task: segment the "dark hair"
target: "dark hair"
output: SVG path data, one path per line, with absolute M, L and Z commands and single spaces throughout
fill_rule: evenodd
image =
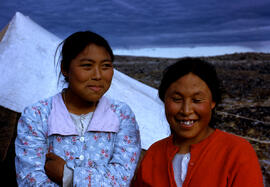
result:
M 101 36 L 93 32 L 89 31 L 80 31 L 72 34 L 59 44 L 56 51 L 58 51 L 59 47 L 62 46 L 62 49 L 60 55 L 61 58 L 60 65 L 63 69 L 63 70 L 68 72 L 70 64 L 70 63 L 73 59 L 77 57 L 77 55 L 85 49 L 88 45 L 93 44 L 103 47 L 106 49 L 110 56 L 112 61 L 114 61 L 114 55 L 110 46 L 106 40 Z M 68 82 L 68 80 L 65 76 L 65 81 Z M 59 77 L 60 79 L 61 72 L 60 70 Z M 59 57 L 58 64 L 60 59 Z
M 194 74 L 200 78 L 206 83 L 209 88 L 211 92 L 213 101 L 216 103 L 215 108 L 221 101 L 221 93 L 220 82 L 217 76 L 216 70 L 214 66 L 208 62 L 205 61 L 198 58 L 183 58 L 165 69 L 163 73 L 163 77 L 160 84 L 158 92 L 159 94 L 159 98 L 164 102 L 165 93 L 172 83 L 176 81 L 180 78 L 184 76 L 189 73 L 193 73 Z M 210 121 L 210 126 L 214 126 L 213 125 Z M 212 119 L 214 114 L 214 112 L 213 111 Z

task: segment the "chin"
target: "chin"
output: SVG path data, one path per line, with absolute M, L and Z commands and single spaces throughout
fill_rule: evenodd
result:
M 93 95 L 95 96 L 92 95 L 90 96 L 84 98 L 84 99 L 89 102 L 98 102 L 102 96 L 103 95 Z
M 91 102 L 100 102 L 98 101 L 102 98 L 100 97 L 95 97 L 97 98 L 92 98 L 87 101 Z
M 195 131 L 189 130 L 182 130 L 176 129 L 178 130 L 173 130 L 171 127 L 171 130 L 172 134 L 173 134 L 180 139 L 188 139 L 192 140 L 190 139 L 195 139 L 198 135 L 199 134 Z

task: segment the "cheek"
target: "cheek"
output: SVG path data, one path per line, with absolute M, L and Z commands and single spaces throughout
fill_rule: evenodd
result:
M 71 79 L 81 82 L 87 81 L 89 79 L 90 73 L 86 71 L 71 71 L 70 74 L 70 79 Z
M 113 70 L 109 70 L 111 71 L 107 71 L 103 73 L 103 77 L 104 79 L 107 83 L 111 83 L 112 79 L 114 73 Z
M 169 118 L 174 116 L 178 113 L 180 108 L 179 104 L 173 103 L 175 102 L 165 101 L 165 113 L 168 120 L 169 120 Z
M 212 109 L 210 103 L 205 103 L 203 104 L 197 105 L 196 108 L 197 113 L 200 114 L 201 117 L 208 118 L 210 119 L 211 117 Z

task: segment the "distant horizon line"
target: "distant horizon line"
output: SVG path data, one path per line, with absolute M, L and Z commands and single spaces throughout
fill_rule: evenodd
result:
M 195 57 L 204 57 L 213 56 L 226 55 L 238 53 L 270 53 L 270 48 L 268 49 L 263 49 L 255 50 L 247 47 L 233 46 L 209 46 L 207 47 L 153 47 L 131 48 L 113 48 L 114 53 L 115 55 L 130 56 L 140 56 L 149 57 L 170 58 Z

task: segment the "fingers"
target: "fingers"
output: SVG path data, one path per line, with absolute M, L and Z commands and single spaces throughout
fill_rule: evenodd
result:
M 61 184 L 62 182 L 64 167 L 65 163 L 66 163 L 62 158 L 58 156 L 53 153 L 47 153 L 46 156 L 46 161 L 44 166 L 45 172 L 48 177 L 49 178 L 54 182 L 58 184 Z
M 49 160 L 58 160 L 62 158 L 53 153 L 50 152 L 46 154 L 46 161 Z
M 62 182 L 63 175 L 63 171 L 59 168 L 57 164 L 55 164 L 53 160 L 49 160 L 51 161 L 46 162 L 45 167 L 44 165 L 45 173 L 49 179 L 58 184 L 61 184 Z
M 46 158 L 51 159 L 58 157 L 53 153 L 50 152 L 46 154 Z
M 66 161 L 60 157 L 53 153 L 47 153 L 46 156 L 46 163 L 49 161 L 54 161 L 62 165 L 65 165 L 66 163 Z

